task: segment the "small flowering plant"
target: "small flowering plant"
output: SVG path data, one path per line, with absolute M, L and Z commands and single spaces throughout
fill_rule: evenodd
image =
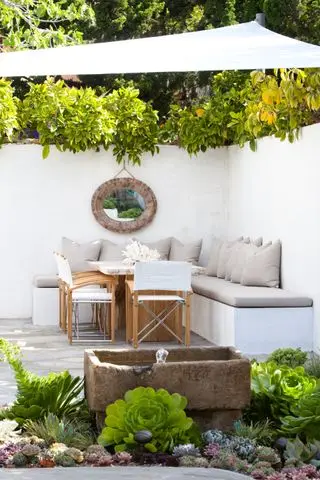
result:
M 158 260 L 160 259 L 160 253 L 155 249 L 151 249 L 147 246 L 137 241 L 131 241 L 122 252 L 122 254 L 124 257 L 123 263 L 129 265 L 133 265 L 137 261 L 142 261 L 146 262 Z

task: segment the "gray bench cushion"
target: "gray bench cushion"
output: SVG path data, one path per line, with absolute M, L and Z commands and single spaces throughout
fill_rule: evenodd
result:
M 38 288 L 57 288 L 58 286 L 58 276 L 54 274 L 50 275 L 39 275 L 35 276 L 33 281 L 33 285 Z
M 312 306 L 313 300 L 305 296 L 292 293 L 281 289 L 266 287 L 245 286 L 238 284 L 232 283 L 223 279 L 204 275 L 193 276 L 192 283 L 192 288 L 194 293 L 204 296 L 225 304 L 236 307 L 257 307 L 308 307 Z

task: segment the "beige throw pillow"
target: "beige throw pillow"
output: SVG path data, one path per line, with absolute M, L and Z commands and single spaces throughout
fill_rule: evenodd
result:
M 125 248 L 127 244 L 116 244 L 108 240 L 102 240 L 101 252 L 100 254 L 99 261 L 121 262 L 125 258 L 122 254 L 122 252 Z
M 225 275 L 225 280 L 230 281 L 232 272 L 236 265 L 238 261 L 238 257 L 241 257 L 242 253 L 242 251 L 245 247 L 246 245 L 250 244 L 250 240 L 248 236 L 241 241 L 238 241 L 234 246 L 231 253 L 230 257 L 227 262 L 226 266 Z
M 101 244 L 100 240 L 80 244 L 68 238 L 63 237 L 61 247 L 62 245 L 62 254 L 68 259 L 70 266 L 72 272 L 89 271 L 94 269 L 86 262 L 91 261 L 97 261 L 100 252 Z
M 262 244 L 262 236 L 251 242 L 243 242 L 240 248 L 233 254 L 234 258 L 231 265 L 231 272 L 229 280 L 234 283 L 240 283 L 243 271 L 249 257 L 255 253 Z
M 279 287 L 280 281 L 281 246 L 280 240 L 268 246 L 263 246 L 249 258 L 243 270 L 241 281 L 242 285 L 275 287 Z
M 218 263 L 220 250 L 223 244 L 223 240 L 217 237 L 214 237 L 211 247 L 209 256 L 209 260 L 205 271 L 206 275 L 211 276 L 217 276 Z
M 224 242 L 220 249 L 218 262 L 217 275 L 218 278 L 225 278 L 226 274 L 226 268 L 228 261 L 230 258 L 232 254 L 233 250 L 237 245 L 237 244 L 243 240 L 243 237 L 241 237 L 234 241 L 228 241 Z
M 195 264 L 198 262 L 201 249 L 202 241 L 201 239 L 187 244 L 184 244 L 175 238 L 173 237 L 172 239 L 170 252 L 169 256 L 169 260 L 176 261 L 186 261 Z
M 263 236 L 259 237 L 253 241 L 252 240 L 252 244 L 258 247 L 261 247 L 263 244 L 263 237 L 261 237 Z
M 168 238 L 161 239 L 157 241 L 151 242 L 145 242 L 136 238 L 133 239 L 147 246 L 151 249 L 155 249 L 159 252 L 161 260 L 168 260 L 170 252 L 172 237 L 168 237 Z

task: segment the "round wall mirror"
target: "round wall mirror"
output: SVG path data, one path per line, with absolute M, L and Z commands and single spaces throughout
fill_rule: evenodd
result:
M 145 183 L 133 178 L 117 178 L 108 181 L 99 186 L 93 195 L 91 204 L 93 213 L 98 222 L 105 228 L 120 233 L 132 232 L 142 228 L 151 222 L 156 212 L 157 204 L 155 196 L 152 190 Z

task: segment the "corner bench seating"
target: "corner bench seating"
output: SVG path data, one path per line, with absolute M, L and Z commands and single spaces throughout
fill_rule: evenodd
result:
M 191 300 L 191 330 L 218 345 L 233 345 L 244 353 L 253 355 L 270 353 L 277 348 L 286 347 L 299 347 L 307 351 L 313 351 L 313 299 L 277 288 L 248 286 L 237 284 L 215 277 L 201 275 L 193 278 L 192 287 L 194 294 Z
M 307 351 L 313 351 L 313 300 L 303 295 L 300 295 L 278 288 L 243 285 L 212 276 L 204 275 L 195 275 L 192 280 L 192 288 L 194 293 L 191 299 L 191 330 L 215 344 L 223 346 L 233 346 L 245 353 L 250 355 L 267 354 L 280 347 L 299 347 Z M 34 278 L 33 287 L 33 323 L 37 325 L 58 325 L 58 275 L 38 275 Z

